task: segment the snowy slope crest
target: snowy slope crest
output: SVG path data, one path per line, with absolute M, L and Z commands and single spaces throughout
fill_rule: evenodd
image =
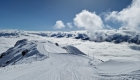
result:
M 78 54 L 84 55 L 86 54 L 80 51 L 80 50 L 73 46 L 66 46 L 62 48 L 66 49 L 67 52 L 71 54 L 80 55 Z
M 12 65 L 24 63 L 29 63 L 35 61 L 39 61 L 44 59 L 47 58 L 45 55 L 40 53 L 37 49 L 37 43 L 34 41 L 29 41 L 26 39 L 21 40 L 17 41 L 15 45 L 13 46 L 15 47 L 10 48 L 5 52 L 0 55 L 0 67 L 3 67 L 8 65 Z
M 70 46 L 66 45 L 67 46 L 61 46 L 61 45 L 57 43 L 53 43 L 49 41 L 37 41 L 31 40 L 33 41 L 29 41 L 26 39 L 21 40 L 17 41 L 15 45 L 13 46 L 15 47 L 10 48 L 5 52 L 1 54 L 0 55 L 0 67 L 4 67 L 8 65 L 12 65 L 24 63 L 32 63 L 30 62 L 45 60 L 43 59 L 49 58 L 49 55 L 54 54 L 62 53 L 66 53 L 67 55 L 67 53 L 77 55 L 85 55 L 85 54 L 75 47 L 74 46 Z

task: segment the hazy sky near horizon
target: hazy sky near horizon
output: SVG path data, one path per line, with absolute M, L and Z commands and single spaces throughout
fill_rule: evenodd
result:
M 76 16 L 76 14 L 78 14 L 82 12 L 82 11 L 86 13 L 86 11 L 91 12 L 95 12 L 97 15 L 101 15 L 106 12 L 113 11 L 120 11 L 125 8 L 132 3 L 132 0 L 0 0 L 0 30 L 3 29 L 13 29 L 26 30 L 45 31 L 61 30 L 64 31 L 75 30 L 79 29 L 74 25 L 74 19 Z M 106 23 L 106 24 L 114 28 L 119 28 L 117 24 L 114 24 L 110 22 Z M 84 9 L 85 11 L 83 11 Z M 102 16 L 101 18 L 103 18 Z M 104 21 L 103 22 L 104 24 Z

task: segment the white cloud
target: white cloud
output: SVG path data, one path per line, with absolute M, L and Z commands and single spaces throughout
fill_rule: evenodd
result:
M 75 15 L 77 16 L 74 18 L 74 25 L 79 28 L 83 28 L 87 30 L 88 30 L 89 34 L 88 34 L 91 40 L 97 39 L 96 38 L 94 35 L 94 34 L 96 30 L 100 30 L 104 28 L 104 25 L 102 20 L 100 16 L 96 15 L 96 13 L 94 12 L 90 12 L 86 10 L 84 10 L 80 13 Z
M 67 25 L 69 28 L 73 28 L 72 23 L 67 23 Z
M 100 16 L 96 15 L 95 12 L 90 12 L 86 10 L 84 10 L 80 13 L 75 15 L 77 16 L 74 18 L 74 25 L 78 27 L 79 28 L 84 28 L 88 30 L 92 28 L 92 30 L 98 30 L 103 29 L 103 25 L 104 27 L 102 19 L 101 20 Z
M 133 0 L 132 4 L 126 8 L 119 12 L 117 11 L 109 12 L 111 13 L 107 14 L 105 20 L 107 21 L 111 20 L 110 21 L 116 22 L 117 21 L 122 23 L 121 30 L 122 29 L 124 29 L 122 27 L 127 27 L 127 29 L 136 30 L 140 30 L 140 0 Z
M 56 24 L 54 25 L 54 29 L 60 29 L 65 28 L 65 27 L 64 23 L 60 20 L 56 21 Z

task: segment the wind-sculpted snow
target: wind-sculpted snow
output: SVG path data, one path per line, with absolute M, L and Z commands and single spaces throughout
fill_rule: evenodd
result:
M 77 55 L 82 54 L 80 55 L 85 55 L 85 54 L 75 47 L 73 46 L 65 46 L 67 47 L 62 47 L 67 50 L 68 53 Z
M 5 52 L 0 55 L 0 67 L 3 67 L 8 65 L 12 65 L 24 63 L 29 63 L 35 61 L 43 60 L 43 59 L 47 58 L 45 55 L 40 53 L 37 49 L 37 43 L 34 41 L 29 41 L 25 39 L 21 40 L 20 40 L 16 42 L 15 46 L 9 49 Z

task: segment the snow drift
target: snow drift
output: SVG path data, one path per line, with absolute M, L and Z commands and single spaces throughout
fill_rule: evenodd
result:
M 140 62 L 136 62 L 127 60 L 119 59 L 120 60 L 116 59 L 111 60 L 113 59 L 111 59 L 107 61 L 102 63 L 97 66 L 98 67 L 98 71 L 101 75 L 105 76 L 106 75 L 119 75 L 128 74 L 129 73 L 130 75 L 133 71 L 133 74 L 135 71 L 139 71 L 140 70 L 139 65 L 140 67 Z M 137 73 L 135 73 L 135 74 L 139 74 Z

